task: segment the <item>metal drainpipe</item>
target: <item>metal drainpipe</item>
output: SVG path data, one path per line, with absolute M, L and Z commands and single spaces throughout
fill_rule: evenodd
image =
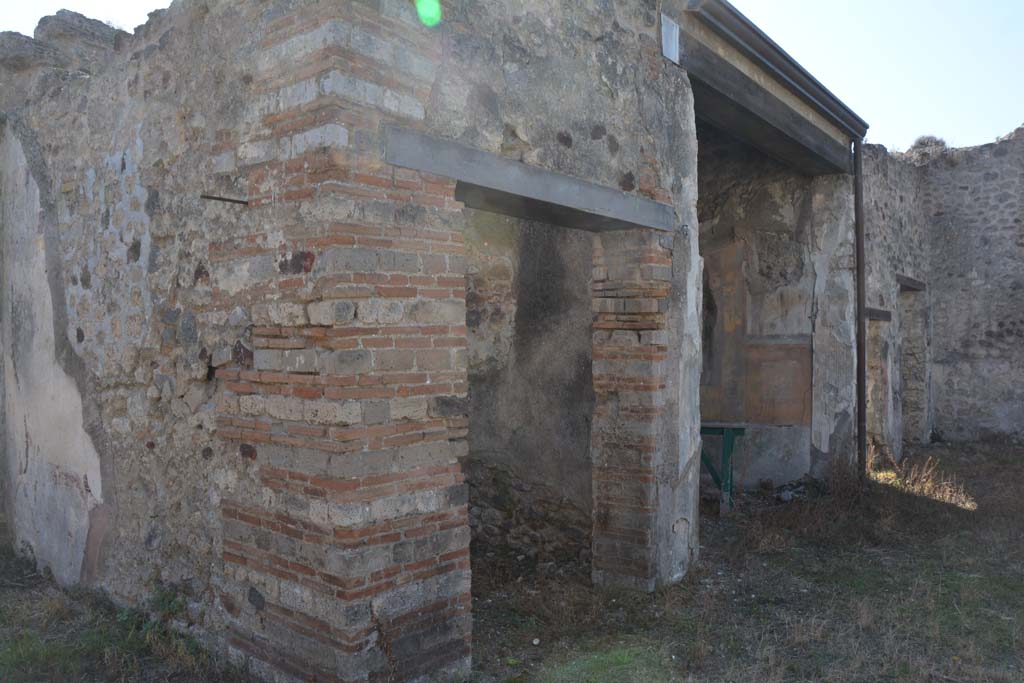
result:
M 854 140 L 855 201 L 856 283 L 857 318 L 857 419 L 858 470 L 862 484 L 866 480 L 867 470 L 867 329 L 866 310 L 866 273 L 863 159 L 862 140 Z

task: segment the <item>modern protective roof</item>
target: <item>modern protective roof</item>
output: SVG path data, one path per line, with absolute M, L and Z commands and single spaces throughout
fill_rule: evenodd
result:
M 840 128 L 850 134 L 852 138 L 863 139 L 869 127 L 867 123 L 802 66 L 780 46 L 730 3 L 726 0 L 686 0 L 685 11 L 694 13 L 709 27 L 740 52 L 770 73 L 795 94 Z

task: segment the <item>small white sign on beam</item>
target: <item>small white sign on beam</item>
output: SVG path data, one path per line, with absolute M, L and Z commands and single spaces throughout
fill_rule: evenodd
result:
M 661 20 L 662 53 L 664 57 L 678 65 L 680 62 L 680 27 L 674 20 L 662 13 Z

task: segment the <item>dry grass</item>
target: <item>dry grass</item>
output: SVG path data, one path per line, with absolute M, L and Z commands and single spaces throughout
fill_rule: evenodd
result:
M 785 505 L 760 497 L 742 497 L 737 513 L 725 519 L 706 517 L 702 523 L 703 561 L 684 584 L 650 596 L 594 591 L 584 579 L 566 581 L 519 575 L 506 584 L 488 580 L 475 586 L 476 681 L 613 681 L 588 674 L 573 677 L 577 664 L 599 653 L 634 648 L 647 654 L 648 681 L 745 682 L 752 681 L 855 683 L 890 680 L 905 683 L 999 683 L 1024 681 L 1024 495 L 1024 448 L 981 444 L 967 448 L 934 446 L 898 464 L 876 459 L 865 487 L 848 471 L 837 470 L 824 487 L 802 500 Z M 474 579 L 487 573 L 475 567 Z
M 865 487 L 848 471 L 836 470 L 822 489 L 788 505 L 755 496 L 742 497 L 734 516 L 702 519 L 702 560 L 682 584 L 649 595 L 592 590 L 585 567 L 571 567 L 560 577 L 546 576 L 516 557 L 474 558 L 475 682 L 606 683 L 641 681 L 645 683 L 868 683 L 1022 683 L 1024 673 L 1024 448 L 991 444 L 968 447 L 934 446 L 897 464 L 876 457 Z M 94 594 L 62 591 L 8 554 L 0 553 L 0 681 L 180 681 L 245 680 L 241 674 L 224 675 L 195 643 L 172 633 L 166 624 L 180 606 L 173 592 L 159 592 L 148 614 L 119 611 Z
M 899 463 L 873 452 L 869 459 L 867 480 L 863 483 L 851 466 L 841 463 L 834 466 L 825 487 L 818 489 L 809 482 L 810 497 L 787 505 L 760 505 L 755 500 L 736 521 L 745 532 L 739 540 L 737 556 L 742 557 L 751 550 L 759 553 L 786 552 L 801 542 L 848 545 L 853 544 L 889 545 L 934 536 L 959 525 L 970 525 L 978 506 L 976 499 L 965 487 L 950 461 L 941 466 L 936 456 L 924 454 L 918 457 L 908 457 Z
M 222 670 L 195 641 L 172 631 L 168 624 L 180 611 L 181 603 L 170 589 L 157 590 L 148 613 L 117 609 L 101 595 L 81 590 L 62 591 L 49 579 L 36 573 L 32 565 L 13 555 L 7 548 L 0 548 L 0 681 L 13 683 L 47 681 L 246 681 L 241 673 Z
M 891 459 L 881 461 L 877 458 L 872 460 L 869 469 L 871 480 L 896 492 L 934 501 L 969 511 L 977 511 L 977 503 L 973 497 L 968 494 L 963 484 L 958 481 L 955 475 L 945 473 L 940 468 L 938 460 L 931 455 L 924 458 L 909 458 L 898 464 Z

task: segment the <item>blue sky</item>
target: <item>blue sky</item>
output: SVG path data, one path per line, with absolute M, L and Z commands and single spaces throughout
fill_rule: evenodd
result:
M 904 150 L 921 134 L 939 135 L 956 147 L 989 143 L 1024 123 L 1024 0 L 731 0 L 741 10 L 870 124 L 869 141 Z M 130 30 L 145 21 L 148 12 L 169 5 L 168 0 L 0 0 L 0 30 L 16 30 L 30 35 L 39 18 L 65 7 Z
M 905 151 L 919 135 L 930 134 L 940 136 L 953 146 L 971 146 L 990 142 L 1024 124 L 1024 0 L 731 0 L 738 8 L 871 125 L 868 140 Z

